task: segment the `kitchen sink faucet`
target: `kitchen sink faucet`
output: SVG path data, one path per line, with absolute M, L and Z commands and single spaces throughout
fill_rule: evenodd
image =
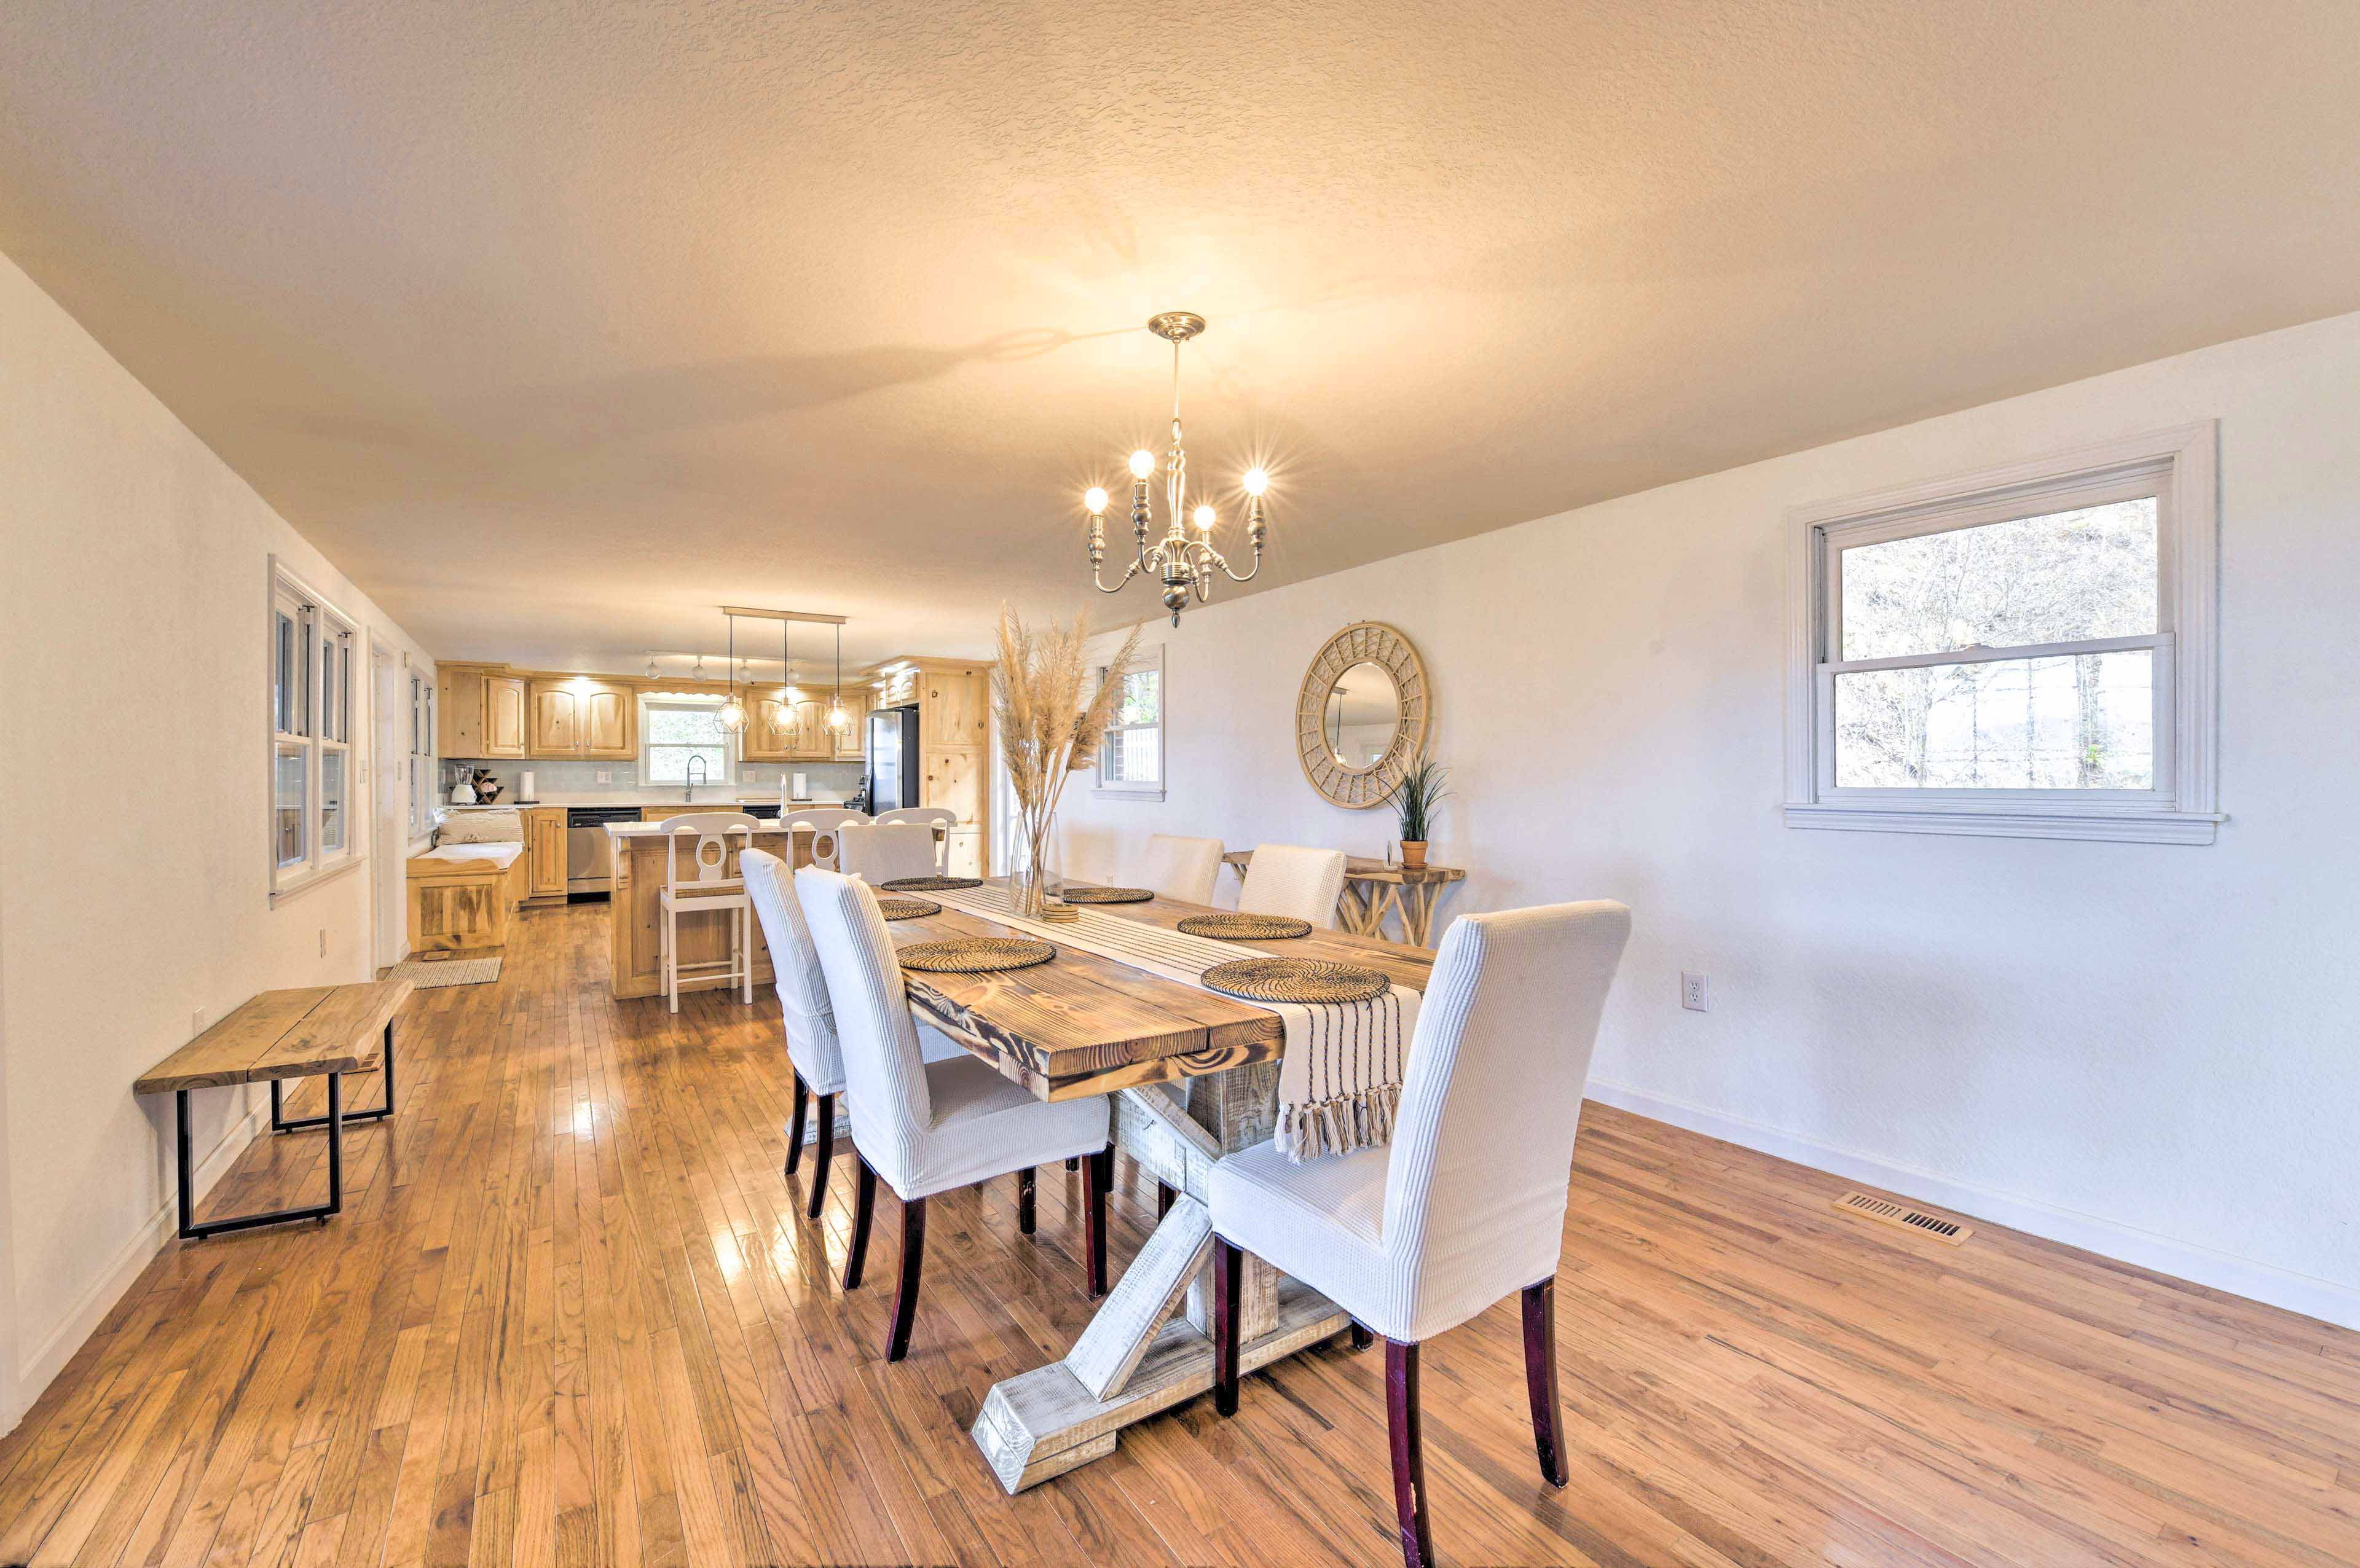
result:
M 694 803 L 694 789 L 700 783 L 709 783 L 709 769 L 703 754 L 692 754 L 686 766 L 683 798 L 684 803 Z

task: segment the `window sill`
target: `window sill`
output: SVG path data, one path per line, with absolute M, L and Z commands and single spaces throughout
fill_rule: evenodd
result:
M 1956 836 L 1992 836 L 2196 845 L 2213 844 L 2223 814 L 2147 811 L 2010 811 L 1920 808 L 1819 803 L 1789 803 L 1783 807 L 1786 827 L 1841 831 L 1908 833 Z
M 1160 789 L 1150 789 L 1094 786 L 1091 792 L 1096 797 L 1111 800 L 1125 800 L 1162 803 L 1166 799 L 1166 790 Z
M 344 876 L 366 864 L 366 855 L 350 852 L 344 860 L 333 866 L 311 870 L 295 878 L 279 880 L 270 891 L 269 903 L 274 908 L 283 901 Z

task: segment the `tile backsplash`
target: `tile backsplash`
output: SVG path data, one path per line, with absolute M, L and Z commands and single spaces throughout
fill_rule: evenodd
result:
M 540 797 L 633 796 L 641 792 L 635 762 L 609 760 L 487 759 L 449 760 L 437 784 L 444 799 L 462 765 L 471 770 L 487 770 L 503 784 L 501 803 L 515 802 L 520 773 L 532 771 Z M 770 794 L 779 788 L 781 774 L 803 773 L 810 791 L 847 797 L 857 789 L 864 770 L 859 763 L 820 763 L 788 766 L 762 764 L 741 768 L 735 789 L 745 794 Z M 680 791 L 679 785 L 650 785 L 645 791 L 651 800 Z

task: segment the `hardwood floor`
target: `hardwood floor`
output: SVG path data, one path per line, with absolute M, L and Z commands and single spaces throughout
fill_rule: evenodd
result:
M 1116 1454 L 1012 1499 L 1001 1494 L 966 1432 L 990 1382 L 1059 1356 L 1085 1323 L 1080 1173 L 1041 1170 L 1038 1235 L 1020 1236 L 1013 1181 L 933 1201 L 926 1294 L 907 1361 L 883 1361 L 890 1288 L 838 1290 L 854 1181 L 846 1158 L 816 1222 L 781 1170 L 791 1088 L 774 999 L 615 1002 L 606 992 L 603 905 L 522 915 L 498 985 L 421 991 L 403 1021 L 399 1115 L 348 1134 L 348 1212 L 333 1222 L 169 1246 L 0 1450 L 0 1563 L 1207 1563 L 1245 1568 L 1396 1562 L 1382 1357 L 1335 1344 L 1246 1379 L 1241 1414 L 1222 1422 L 1204 1399 L 1126 1433 Z M 1957 1249 L 1830 1211 L 1844 1182 L 1593 1105 L 1585 1113 L 1557 1301 L 1568 1488 L 1546 1487 L 1534 1457 L 1516 1299 L 1426 1347 L 1421 1374 L 1436 1543 L 1444 1563 L 2348 1565 L 2360 1556 L 2360 1336 L 1995 1229 Z M 323 1186 L 317 1134 L 258 1141 L 206 1206 L 299 1203 Z M 1154 1222 L 1153 1184 L 1118 1160 L 1111 1249 L 1120 1269 Z

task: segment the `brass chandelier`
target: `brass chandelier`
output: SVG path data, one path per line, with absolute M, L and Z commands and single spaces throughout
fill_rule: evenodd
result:
M 1192 312 L 1172 311 L 1151 317 L 1147 329 L 1174 344 L 1174 397 L 1170 444 L 1164 459 L 1165 525 L 1162 538 L 1151 547 L 1149 539 L 1153 520 L 1149 485 L 1156 465 L 1155 456 L 1143 447 L 1131 454 L 1129 464 L 1133 480 L 1131 516 L 1136 555 L 1114 585 L 1104 583 L 1101 571 L 1105 554 L 1105 513 L 1109 498 L 1104 487 L 1091 486 L 1083 500 L 1090 517 L 1089 558 L 1096 587 L 1106 594 L 1120 592 L 1136 575 L 1156 576 L 1163 582 L 1163 602 L 1175 627 L 1192 593 L 1200 603 L 1208 600 L 1216 571 L 1240 583 L 1258 575 L 1266 533 L 1263 501 L 1268 474 L 1259 466 L 1248 469 L 1240 480 L 1249 498 L 1248 521 L 1253 564 L 1240 574 L 1212 542 L 1218 512 L 1200 494 L 1192 513 L 1186 509 L 1186 463 L 1179 409 L 1180 346 L 1205 330 L 1205 319 Z M 1183 517 L 1193 523 L 1196 534 L 1191 538 Z

